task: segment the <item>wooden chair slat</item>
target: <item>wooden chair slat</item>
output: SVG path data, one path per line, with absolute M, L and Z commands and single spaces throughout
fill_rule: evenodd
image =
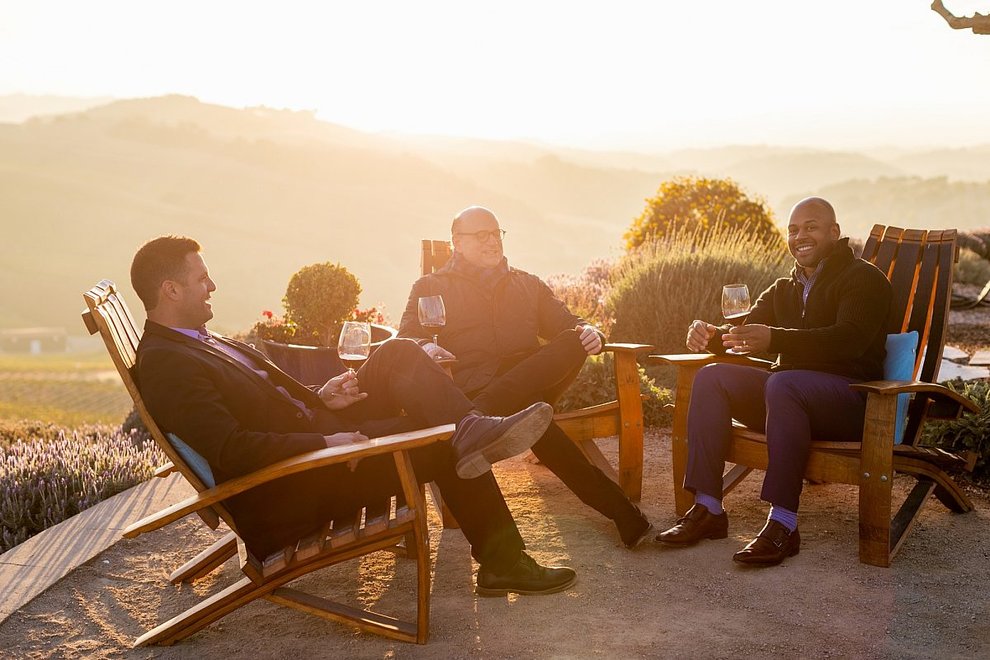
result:
M 896 228 L 888 227 L 885 232 L 883 238 L 877 247 L 876 253 L 872 261 L 877 267 L 889 277 L 891 267 L 897 254 L 898 246 L 900 238 L 903 234 L 903 230 Z
M 917 331 L 919 335 L 919 346 L 927 345 L 931 316 L 932 301 L 937 280 L 938 264 L 938 245 L 929 241 L 925 245 L 921 258 L 914 295 L 912 308 L 903 310 L 903 317 L 897 319 L 899 329 L 894 332 Z M 920 354 L 917 361 L 920 365 Z M 916 366 L 915 373 L 919 372 Z
M 899 244 L 895 262 L 890 269 L 888 277 L 891 283 L 892 295 L 890 315 L 898 320 L 896 332 L 903 332 L 908 311 L 911 307 L 915 292 L 918 275 L 919 258 L 923 251 L 924 232 L 916 232 L 912 235 L 906 232 L 904 238 Z
M 938 244 L 939 265 L 934 300 L 932 306 L 932 316 L 928 341 L 928 353 L 920 375 L 920 379 L 929 382 L 933 382 L 941 362 L 944 346 L 945 333 L 951 300 L 951 293 L 953 274 L 953 268 L 957 255 L 957 250 L 954 231 L 948 237 L 948 232 L 943 231 L 942 239 Z
M 862 258 L 875 264 L 875 259 L 880 240 L 882 239 L 885 228 L 883 225 L 875 224 L 870 233 L 865 243 Z

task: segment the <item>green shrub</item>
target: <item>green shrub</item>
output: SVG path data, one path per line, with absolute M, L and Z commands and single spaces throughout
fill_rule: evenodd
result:
M 293 343 L 321 346 L 335 346 L 343 320 L 350 318 L 356 309 L 361 289 L 358 279 L 343 266 L 326 262 L 304 267 L 294 274 L 290 280 L 283 301 L 287 318 L 297 326 L 293 338 Z
M 985 483 L 990 481 L 990 382 L 983 380 L 964 382 L 956 380 L 944 383 L 950 389 L 967 397 L 979 406 L 980 411 L 976 413 L 965 413 L 958 419 L 954 420 L 929 422 L 924 426 L 921 444 L 940 447 L 949 451 L 959 452 L 967 450 L 974 450 L 978 456 L 972 478 Z
M 615 320 L 610 341 L 647 343 L 654 345 L 658 353 L 683 353 L 688 325 L 695 319 L 702 319 L 717 325 L 723 323 L 721 315 L 721 291 L 724 284 L 741 282 L 748 284 L 754 304 L 759 294 L 776 279 L 787 274 L 794 261 L 781 247 L 768 247 L 758 233 L 725 226 L 705 231 L 677 231 L 656 242 L 645 244 L 629 254 L 612 271 L 612 289 L 607 296 L 608 307 Z
M 967 248 L 960 249 L 959 262 L 955 265 L 954 276 L 954 281 L 959 283 L 983 286 L 990 280 L 990 261 Z
M 573 384 L 567 389 L 556 403 L 555 407 L 560 413 L 616 400 L 617 394 L 614 373 L 614 359 L 611 354 L 606 353 L 588 358 Z M 670 410 L 663 407 L 673 401 L 670 390 L 657 387 L 652 379 L 640 368 L 640 392 L 647 397 L 643 402 L 644 412 L 644 425 L 649 426 L 669 426 L 671 422 Z
M 154 443 L 135 442 L 131 435 L 109 426 L 99 427 L 93 426 L 80 431 L 54 430 L 48 427 L 41 427 L 42 434 L 54 437 L 17 439 L 5 448 L 0 456 L 0 548 L 1 552 L 103 500 L 151 477 L 155 468 L 166 460 Z

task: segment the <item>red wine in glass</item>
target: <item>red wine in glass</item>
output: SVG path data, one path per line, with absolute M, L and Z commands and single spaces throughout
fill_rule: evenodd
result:
M 729 284 L 722 287 L 722 311 L 725 319 L 734 326 L 738 326 L 744 324 L 751 310 L 751 303 L 749 290 L 747 284 Z M 726 353 L 737 354 L 746 354 L 748 350 L 737 347 L 727 349 Z

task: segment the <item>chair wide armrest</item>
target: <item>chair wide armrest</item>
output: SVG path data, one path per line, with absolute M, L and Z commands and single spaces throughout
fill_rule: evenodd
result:
M 966 397 L 959 394 L 950 389 L 938 384 L 919 381 L 898 381 L 882 380 L 858 383 L 850 385 L 851 389 L 862 391 L 869 393 L 885 395 L 895 395 L 905 393 L 911 393 L 922 394 L 938 403 L 956 404 L 960 410 L 964 409 L 973 412 L 979 412 L 979 406 Z
M 607 351 L 615 353 L 631 353 L 637 355 L 647 353 L 655 348 L 651 345 L 630 343 L 606 343 L 603 347 L 603 352 Z
M 671 354 L 665 355 L 655 354 L 646 356 L 646 362 L 650 364 L 670 364 L 677 367 L 701 367 L 709 364 L 722 363 L 736 364 L 764 369 L 769 369 L 773 363 L 764 359 L 741 355 L 702 353 L 690 353 L 688 354 Z
M 452 435 L 455 429 L 454 424 L 450 424 L 377 438 L 350 445 L 336 446 L 304 453 L 278 462 L 246 475 L 225 482 L 134 523 L 127 527 L 123 533 L 125 538 L 133 538 L 143 533 L 158 529 L 185 516 L 273 480 L 309 470 L 383 454 L 414 449 L 447 439 Z

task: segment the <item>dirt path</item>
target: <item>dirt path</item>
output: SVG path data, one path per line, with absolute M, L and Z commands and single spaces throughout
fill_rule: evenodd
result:
M 802 502 L 802 552 L 775 569 L 747 570 L 732 564 L 730 555 L 761 527 L 766 508 L 757 501 L 759 478 L 752 478 L 729 497 L 730 538 L 676 551 L 651 544 L 632 553 L 620 547 L 613 526 L 582 505 L 543 467 L 516 459 L 498 467 L 497 475 L 531 551 L 540 561 L 568 563 L 580 573 L 577 585 L 566 593 L 546 597 L 480 599 L 471 592 L 473 569 L 463 535 L 431 525 L 435 566 L 430 644 L 422 647 L 392 642 L 262 602 L 253 603 L 174 647 L 130 650 L 131 639 L 232 580 L 239 574 L 233 559 L 214 577 L 192 587 L 169 586 L 164 576 L 214 536 L 195 519 L 186 519 L 170 530 L 122 542 L 75 571 L 0 626 L 0 657 L 132 658 L 245 657 L 434 658 L 849 657 L 906 658 L 990 657 L 990 503 L 978 497 L 974 513 L 954 516 L 932 499 L 890 570 L 861 565 L 857 558 L 856 491 L 844 486 L 808 486 Z M 386 613 L 411 614 L 412 564 L 383 553 L 303 579 L 298 586 L 330 594 L 347 594 Z M 649 439 L 643 508 L 658 525 L 672 520 L 668 438 L 653 434 Z M 895 488 L 904 495 L 908 481 L 898 478 Z M 605 441 L 606 450 L 614 453 L 614 441 Z

